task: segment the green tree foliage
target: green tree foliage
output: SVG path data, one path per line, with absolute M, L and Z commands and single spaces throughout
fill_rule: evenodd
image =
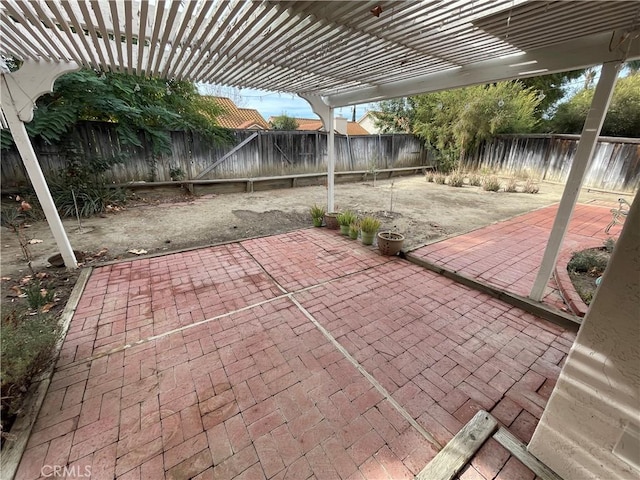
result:
M 535 111 L 540 101 L 536 91 L 525 88 L 518 82 L 499 82 L 501 83 L 431 93 L 414 97 L 415 107 L 415 117 L 413 132 L 439 151 L 448 159 L 450 164 L 484 141 L 498 134 L 531 132 L 535 127 L 537 122 Z
M 626 77 L 619 79 L 602 128 L 601 134 L 611 136 L 640 137 L 640 73 L 632 73 Z M 591 105 L 595 89 L 591 88 L 584 88 L 569 100 L 559 105 L 553 117 L 549 123 L 548 129 L 555 133 L 570 133 L 577 134 L 581 133 L 586 117 Z
M 272 129 L 277 130 L 290 131 L 298 129 L 298 123 L 296 119 L 287 115 L 284 113 L 280 115 L 273 117 L 269 122 Z
M 413 126 L 415 119 L 415 97 L 407 97 L 405 98 L 393 99 L 380 102 L 380 109 L 374 113 L 375 121 L 375 125 L 383 133 L 409 133 L 413 131 Z
M 535 113 L 538 118 L 550 113 L 550 111 L 557 102 L 563 98 L 566 92 L 566 85 L 568 81 L 573 80 L 581 76 L 585 70 L 577 70 L 568 72 L 561 72 L 547 75 L 524 78 L 519 81 L 526 87 L 536 91 L 540 101 Z
M 26 125 L 29 136 L 40 137 L 49 143 L 59 143 L 73 128 L 76 123 L 82 120 L 92 120 L 113 122 L 117 124 L 118 137 L 123 144 L 141 146 L 140 134 L 151 142 L 155 154 L 170 152 L 170 130 L 182 130 L 196 132 L 213 143 L 229 141 L 231 137 L 227 130 L 215 124 L 215 118 L 223 111 L 213 103 L 203 101 L 193 84 L 189 82 L 140 77 L 121 73 L 110 73 L 98 74 L 92 70 L 86 69 L 61 76 L 55 83 L 53 93 L 38 98 L 33 121 Z M 8 131 L 3 131 L 3 149 L 10 145 Z

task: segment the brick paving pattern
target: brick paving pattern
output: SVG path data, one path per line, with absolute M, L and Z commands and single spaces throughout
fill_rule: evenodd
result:
M 538 421 L 575 334 L 398 258 L 381 257 L 375 250 L 324 229 L 309 229 L 276 236 L 95 268 L 73 319 L 56 370 L 20 466 L 17 479 L 40 479 L 43 466 L 91 467 L 92 479 L 335 478 L 347 479 L 412 478 L 479 409 L 486 409 L 523 441 L 528 441 Z M 521 479 L 522 466 L 489 442 L 459 478 Z
M 428 245 L 412 252 L 413 255 L 491 285 L 525 297 L 529 295 L 537 274 L 558 208 L 556 204 L 461 235 Z M 609 236 L 603 232 L 611 218 L 610 208 L 617 206 L 612 203 L 608 209 L 601 205 L 577 204 L 562 246 L 562 251 L 574 251 L 586 248 L 601 246 Z M 559 309 L 567 309 L 552 278 L 545 291 L 543 302 Z M 614 239 L 617 235 L 621 227 L 617 226 L 611 232 Z

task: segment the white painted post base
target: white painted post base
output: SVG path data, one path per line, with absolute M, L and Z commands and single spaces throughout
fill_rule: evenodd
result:
M 59 215 L 50 193 L 49 189 L 27 133 L 24 123 L 32 120 L 35 100 L 41 95 L 52 91 L 55 80 L 65 73 L 78 70 L 78 65 L 74 63 L 54 63 L 26 61 L 18 72 L 2 73 L 0 103 L 6 120 L 33 186 L 66 267 L 73 269 L 78 267 L 76 259 Z
M 531 299 L 537 301 L 541 300 L 556 264 L 560 249 L 568 228 L 569 224 L 583 181 L 592 158 L 614 89 L 620 65 L 618 61 L 603 64 L 599 79 L 588 115 L 584 125 L 570 173 L 567 180 L 541 264 L 530 295 Z

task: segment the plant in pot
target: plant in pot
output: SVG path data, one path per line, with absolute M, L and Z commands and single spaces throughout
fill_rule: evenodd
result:
M 330 229 L 336 230 L 339 228 L 338 219 L 339 212 L 326 212 L 324 215 L 324 219 L 326 227 Z
M 360 224 L 362 243 L 365 245 L 372 245 L 376 233 L 380 227 L 380 221 L 373 217 L 369 216 L 365 216 L 360 222 Z
M 346 210 L 338 215 L 337 219 L 340 227 L 341 234 L 345 235 L 349 234 L 350 225 L 357 220 L 357 216 L 353 211 Z
M 401 251 L 405 237 L 401 234 L 394 228 L 393 230 L 383 231 L 378 233 L 377 237 L 378 247 L 380 251 L 383 255 L 392 256 L 396 255 Z
M 350 224 L 349 232 L 349 236 L 352 240 L 356 240 L 358 238 L 360 231 L 360 223 L 357 221 L 355 221 Z
M 314 227 L 321 227 L 323 222 L 324 214 L 325 216 L 325 211 L 324 207 L 315 204 L 310 208 L 310 212 L 312 219 Z

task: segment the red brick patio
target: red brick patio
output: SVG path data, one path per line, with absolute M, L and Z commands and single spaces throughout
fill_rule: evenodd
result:
M 526 297 L 530 294 L 551 230 L 559 206 L 553 205 L 520 216 L 414 250 L 412 254 L 450 270 L 460 273 L 509 292 Z M 610 209 L 618 206 L 612 202 L 608 207 L 600 205 L 577 204 L 563 243 L 562 251 L 575 251 L 587 248 L 601 246 L 607 238 L 618 236 L 621 226 L 616 226 L 611 231 L 611 235 L 606 235 L 603 230 L 611 220 Z M 553 277 L 545 290 L 543 302 L 556 308 L 566 310 L 566 306 L 559 292 Z
M 49 389 L 18 471 L 17 479 L 41 478 L 42 466 L 91 467 L 92 478 L 152 479 L 305 478 L 413 478 L 477 410 L 486 409 L 526 443 L 536 426 L 575 334 L 398 258 L 391 259 L 326 229 L 309 229 L 281 235 L 95 268 L 73 319 Z M 461 478 L 482 473 L 485 478 L 523 479 L 522 466 L 491 440 L 483 447 Z

